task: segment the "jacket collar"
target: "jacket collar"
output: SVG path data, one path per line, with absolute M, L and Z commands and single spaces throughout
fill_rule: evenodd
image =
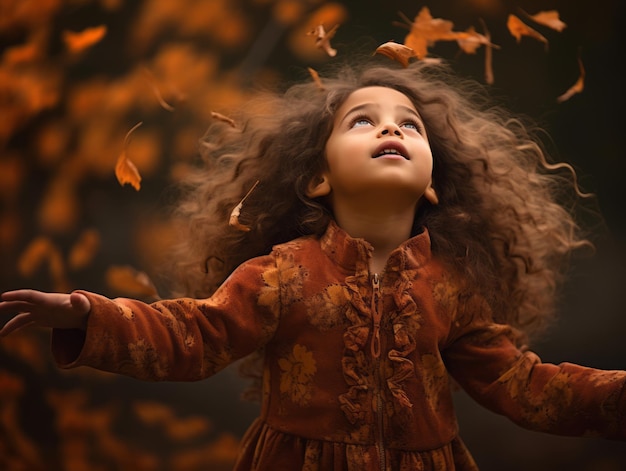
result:
M 353 238 L 332 220 L 329 224 L 325 232 L 320 239 L 321 248 L 326 255 L 344 270 L 351 272 L 369 271 L 368 267 L 373 248 L 367 241 L 361 238 Z M 424 228 L 422 232 L 412 237 L 404 242 L 390 254 L 387 264 L 387 269 L 402 270 L 421 267 L 431 258 L 431 244 L 428 229 Z

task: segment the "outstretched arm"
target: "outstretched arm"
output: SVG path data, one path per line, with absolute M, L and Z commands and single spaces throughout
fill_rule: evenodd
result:
M 16 314 L 0 331 L 0 336 L 4 336 L 30 325 L 37 325 L 45 327 L 65 329 L 85 329 L 91 306 L 87 297 L 79 293 L 64 294 L 60 293 L 49 293 L 33 290 L 18 290 L 2 293 L 0 307 L 0 314 Z

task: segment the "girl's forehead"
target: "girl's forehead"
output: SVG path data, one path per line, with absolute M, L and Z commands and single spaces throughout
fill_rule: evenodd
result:
M 368 86 L 356 90 L 352 92 L 338 109 L 336 115 L 339 116 L 348 112 L 353 108 L 369 104 L 375 105 L 382 104 L 389 104 L 405 106 L 417 111 L 413 103 L 408 96 L 397 90 L 392 88 L 380 86 Z

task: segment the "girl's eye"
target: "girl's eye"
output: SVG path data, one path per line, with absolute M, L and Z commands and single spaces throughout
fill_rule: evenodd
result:
M 368 126 L 372 124 L 371 120 L 369 118 L 365 117 L 356 117 L 356 118 L 352 120 L 351 125 L 352 128 L 357 127 Z
M 414 130 L 418 132 L 421 132 L 422 130 L 422 126 L 416 122 L 414 121 L 408 121 L 403 123 L 402 123 L 401 127 L 403 127 Z

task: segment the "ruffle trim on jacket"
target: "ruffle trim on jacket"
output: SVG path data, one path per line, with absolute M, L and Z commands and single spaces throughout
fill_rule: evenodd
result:
M 350 390 L 339 397 L 342 410 L 351 424 L 367 423 L 372 417 L 370 389 L 374 387 L 374 380 L 371 376 L 373 360 L 367 348 L 372 328 L 372 316 L 370 300 L 372 295 L 372 289 L 368 264 L 372 249 L 368 243 L 360 239 L 353 239 L 332 222 L 321 241 L 323 250 L 351 274 L 345 278 L 348 299 L 351 303 L 345 314 L 349 324 L 344 334 L 344 352 L 342 360 L 343 375 Z M 429 233 L 425 232 L 407 241 L 405 250 L 398 250 L 391 254 L 382 284 L 382 295 L 395 306 L 388 321 L 392 325 L 394 344 L 386 355 L 392 364 L 393 374 L 383 381 L 400 408 L 411 408 L 412 404 L 404 388 L 404 383 L 415 376 L 415 366 L 408 357 L 416 348 L 415 332 L 419 329 L 419 315 L 417 306 L 410 293 L 413 278 L 418 268 L 430 255 Z

